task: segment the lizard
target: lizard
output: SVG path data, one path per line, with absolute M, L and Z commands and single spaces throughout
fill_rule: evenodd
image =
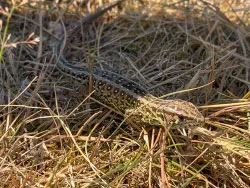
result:
M 155 97 L 139 84 L 121 75 L 111 71 L 103 70 L 94 66 L 90 72 L 88 67 L 81 67 L 70 64 L 64 57 L 62 54 L 62 45 L 64 40 L 64 36 L 59 43 L 56 50 L 57 68 L 64 73 L 80 81 L 85 80 L 88 82 L 91 76 L 93 80 L 93 97 L 113 109 L 124 115 L 126 121 L 138 124 L 149 125 L 196 125 L 204 123 L 204 117 L 193 103 L 178 99 L 165 100 Z

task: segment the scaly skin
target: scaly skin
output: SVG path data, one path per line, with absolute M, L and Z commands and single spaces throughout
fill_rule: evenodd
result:
M 59 43 L 57 50 L 57 66 L 62 72 L 80 81 L 85 80 L 87 81 L 91 76 L 93 81 L 93 89 L 95 90 L 92 96 L 96 99 L 101 102 L 122 114 L 126 117 L 126 121 L 134 123 L 138 125 L 160 125 L 164 126 L 173 125 L 185 125 L 185 126 L 202 124 L 204 121 L 204 117 L 198 110 L 195 105 L 189 102 L 177 99 L 175 100 L 164 100 L 154 97 L 138 84 L 116 73 L 102 70 L 94 67 L 90 76 L 89 68 L 85 67 L 80 67 L 74 66 L 67 62 L 61 54 L 63 39 Z

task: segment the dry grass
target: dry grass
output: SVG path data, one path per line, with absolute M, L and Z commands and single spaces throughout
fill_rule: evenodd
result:
M 206 117 L 206 124 L 193 130 L 193 138 L 189 138 L 184 130 L 169 130 L 164 147 L 164 158 L 160 149 L 162 141 L 158 139 L 161 131 L 156 128 L 148 132 L 136 129 L 128 124 L 124 124 L 121 117 L 108 109 L 81 95 L 81 84 L 60 73 L 55 67 L 54 46 L 63 33 L 60 23 L 61 18 L 65 24 L 68 32 L 89 12 L 93 12 L 113 1 L 91 1 L 86 5 L 77 1 L 55 4 L 51 1 L 31 1 L 21 4 L 17 1 L 2 1 L 1 18 L 0 91 L 0 187 L 158 187 L 162 186 L 161 164 L 164 159 L 166 187 L 250 187 L 250 130 L 249 115 L 250 81 L 249 70 L 250 66 L 249 9 L 250 5 L 247 1 L 241 4 L 236 1 L 214 2 L 216 6 L 200 1 L 174 3 L 169 1 L 127 1 L 98 19 L 86 29 L 78 28 L 67 36 L 68 43 L 63 55 L 72 63 L 85 62 L 116 72 L 141 83 L 152 93 L 157 96 L 168 94 L 168 98 L 179 98 L 190 101 L 197 105 Z M 171 94 L 176 91 L 181 91 L 201 86 L 205 86 L 193 91 Z

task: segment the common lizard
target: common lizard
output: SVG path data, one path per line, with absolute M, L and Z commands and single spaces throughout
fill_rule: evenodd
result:
M 57 48 L 57 66 L 62 72 L 78 80 L 84 80 L 88 81 L 91 77 L 93 80 L 93 86 L 94 92 L 92 96 L 99 101 L 117 111 L 125 116 L 127 122 L 131 122 L 142 125 L 161 125 L 165 126 L 176 125 L 181 125 L 186 126 L 203 124 L 204 120 L 204 117 L 198 110 L 194 104 L 180 99 L 170 100 L 166 100 L 160 99 L 152 95 L 140 85 L 116 73 L 94 67 L 92 68 L 91 73 L 87 67 L 79 67 L 68 63 L 62 54 L 62 44 L 65 38 L 62 38 Z

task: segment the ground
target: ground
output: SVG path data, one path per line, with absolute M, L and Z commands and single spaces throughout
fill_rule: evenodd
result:
M 0 63 L 0 187 L 7 187 L 206 187 L 250 187 L 250 127 L 249 120 L 250 98 L 249 54 L 250 50 L 249 25 L 249 2 L 228 1 L 188 1 L 126 0 L 87 25 L 82 25 L 82 19 L 115 2 L 110 0 L 101 1 L 25 1 L 10 0 L 1 2 L 0 17 L 1 40 Z M 88 89 L 83 88 L 84 80 L 80 82 L 61 73 L 56 67 L 55 46 L 66 31 L 67 41 L 63 54 L 70 63 L 80 66 L 96 66 L 106 70 L 113 71 L 139 83 L 155 96 L 167 99 L 182 99 L 194 103 L 206 119 L 206 123 L 195 127 L 174 129 L 169 129 L 163 141 L 164 131 L 158 127 L 145 128 L 131 125 L 123 122 L 123 117 L 110 109 L 94 101 L 85 94 Z

